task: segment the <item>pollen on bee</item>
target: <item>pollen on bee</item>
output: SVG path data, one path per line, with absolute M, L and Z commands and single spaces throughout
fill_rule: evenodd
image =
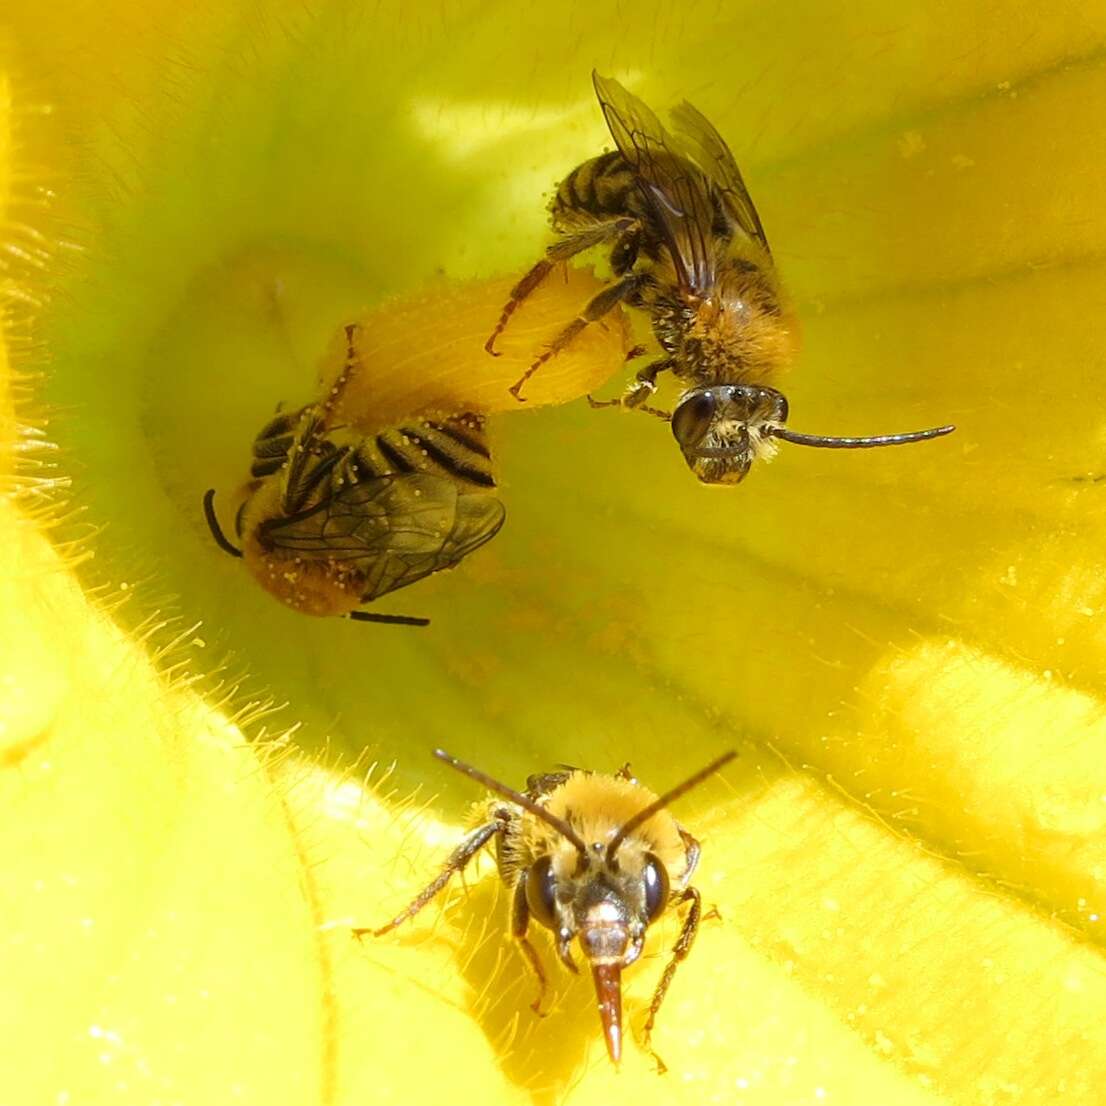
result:
M 361 433 L 371 433 L 429 412 L 507 412 L 572 401 L 599 387 L 623 365 L 633 342 L 629 321 L 620 307 L 580 332 L 561 352 L 543 364 L 526 385 L 524 406 L 508 390 L 603 285 L 590 269 L 570 266 L 546 280 L 518 308 L 496 343 L 497 357 L 484 350 L 518 275 L 475 281 L 438 283 L 399 299 L 388 301 L 349 320 L 354 328 L 340 327 L 321 363 L 319 373 L 321 388 L 336 397 L 334 416 Z M 354 359 L 351 366 L 348 345 L 352 338 Z

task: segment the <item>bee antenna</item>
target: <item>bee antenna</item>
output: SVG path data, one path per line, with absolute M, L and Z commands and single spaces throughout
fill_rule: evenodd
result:
M 868 448 L 906 444 L 944 436 L 954 431 L 956 427 L 950 424 L 935 428 L 913 432 L 865 437 L 840 437 L 804 434 L 795 432 L 782 427 L 769 429 L 765 434 L 798 445 L 827 448 Z
M 371 622 L 398 625 L 417 626 L 422 627 L 430 624 L 430 619 L 422 617 L 393 615 L 356 610 L 349 612 L 347 617 L 351 620 L 363 622 Z
M 203 507 L 206 521 L 213 538 L 219 548 L 231 556 L 239 558 L 243 557 L 242 551 L 228 540 L 221 528 L 216 515 L 213 504 L 215 493 L 214 489 L 208 489 L 203 498 Z
M 606 851 L 607 863 L 613 863 L 618 849 L 631 833 L 670 803 L 696 786 L 735 758 L 738 754 L 731 749 L 679 784 L 663 794 L 623 824 L 609 843 Z
M 564 837 L 575 847 L 582 857 L 586 857 L 588 850 L 587 845 L 568 822 L 551 813 L 544 807 L 526 795 L 509 787 L 483 772 L 439 748 L 432 751 L 435 757 L 480 783 L 489 790 L 519 805 L 554 829 Z

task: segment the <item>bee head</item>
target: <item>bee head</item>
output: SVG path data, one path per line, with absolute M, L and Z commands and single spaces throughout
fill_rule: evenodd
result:
M 774 389 L 753 385 L 716 385 L 688 390 L 682 397 L 671 418 L 672 432 L 689 466 L 701 482 L 713 484 L 736 484 L 742 481 L 757 457 L 771 456 L 775 449 L 774 434 L 787 422 L 788 406 L 785 397 Z
M 558 955 L 569 971 L 578 971 L 571 947 L 578 940 L 581 955 L 591 968 L 604 1034 L 611 1059 L 617 1063 L 621 1054 L 621 971 L 641 956 L 647 927 L 663 913 L 668 903 L 670 882 L 666 866 L 637 839 L 623 842 L 612 856 L 609 841 L 593 842 L 584 852 L 562 849 L 538 859 L 525 874 L 527 904 L 531 917 L 554 933 Z

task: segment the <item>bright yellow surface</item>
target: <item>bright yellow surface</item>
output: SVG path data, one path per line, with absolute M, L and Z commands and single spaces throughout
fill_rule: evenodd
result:
M 345 327 L 339 328 L 319 362 L 320 394 L 326 394 L 341 378 L 342 386 L 333 408 L 333 419 L 369 435 L 419 414 L 471 412 L 485 414 L 520 412 L 520 402 L 509 390 L 532 364 L 536 356 L 604 285 L 587 267 L 571 267 L 547 279 L 516 310 L 506 331 L 497 339 L 494 358 L 483 349 L 490 332 L 488 320 L 496 320 L 515 283 L 514 277 L 462 282 L 433 281 L 410 296 L 393 298 L 354 316 L 353 367 L 349 368 L 350 346 Z M 569 401 L 601 388 L 623 365 L 633 343 L 629 318 L 618 308 L 598 324 L 584 329 L 569 346 L 535 373 L 521 391 L 521 401 L 530 408 Z
M 0 1066 L 3 1103 L 436 1103 L 591 1103 L 1098 1104 L 1106 1084 L 1102 911 L 1106 910 L 1106 504 L 1104 404 L 1106 9 L 1080 2 L 826 5 L 617 5 L 28 3 L 0 14 L 0 374 L 0 852 Z M 804 356 L 786 384 L 796 430 L 870 434 L 956 421 L 956 436 L 915 448 L 856 455 L 788 449 L 736 490 L 697 487 L 661 424 L 576 404 L 503 414 L 494 425 L 509 523 L 479 558 L 416 589 L 429 632 L 309 620 L 279 608 L 209 542 L 198 507 L 203 488 L 240 481 L 252 434 L 277 404 L 303 402 L 321 354 L 343 320 L 431 282 L 521 272 L 544 242 L 542 192 L 605 138 L 586 77 L 593 64 L 626 80 L 657 106 L 689 96 L 734 144 L 803 322 Z M 679 808 L 705 847 L 698 885 L 719 911 L 677 977 L 654 1038 L 671 1071 L 661 1080 L 635 1046 L 616 1075 L 602 1052 L 589 985 L 557 975 L 558 1007 L 536 1022 L 490 867 L 405 932 L 358 947 L 347 927 L 384 921 L 430 876 L 455 839 L 473 790 L 429 760 L 438 743 L 514 782 L 558 760 L 609 769 L 628 759 L 658 789 L 735 743 L 742 759 Z M 635 1027 L 675 930 L 666 924 L 626 983 Z M 300 723 L 290 742 L 251 745 Z

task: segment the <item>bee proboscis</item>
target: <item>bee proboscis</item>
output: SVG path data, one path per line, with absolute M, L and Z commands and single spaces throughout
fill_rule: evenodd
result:
M 575 939 L 592 972 L 601 1024 L 609 1057 L 617 1065 L 622 1053 L 621 971 L 642 955 L 647 928 L 671 906 L 686 905 L 688 909 L 670 959 L 655 989 L 642 1038 L 662 1073 L 667 1069 L 650 1045 L 655 1020 L 679 963 L 689 955 L 702 915 L 701 893 L 689 883 L 700 858 L 700 843 L 667 812 L 668 805 L 733 760 L 737 753 L 729 751 L 660 796 L 641 785 L 626 766 L 614 775 L 571 769 L 529 777 L 526 792 L 517 791 L 438 748 L 434 756 L 485 786 L 495 796 L 479 807 L 478 823 L 454 849 L 438 876 L 385 926 L 353 929 L 355 936 L 382 936 L 416 915 L 494 838 L 499 875 L 511 892 L 511 930 L 538 981 L 539 993 L 531 1008 L 540 1013 L 547 981 L 539 954 L 527 937 L 531 918 L 552 932 L 558 958 L 573 973 L 579 972 L 570 947 Z
M 215 515 L 212 489 L 204 495 L 205 518 L 219 548 L 243 559 L 263 587 L 289 606 L 306 614 L 406 625 L 427 625 L 428 619 L 359 610 L 359 606 L 456 564 L 496 535 L 506 512 L 497 496 L 482 416 L 471 414 L 415 419 L 372 436 L 344 433 L 332 423 L 333 409 L 357 363 L 354 351 L 355 326 L 347 326 L 347 366 L 323 401 L 271 419 L 254 440 L 250 485 L 234 520 L 240 548 L 226 538 Z
M 489 353 L 515 310 L 556 266 L 593 247 L 609 247 L 613 281 L 589 301 L 509 390 L 519 401 L 526 381 L 582 330 L 621 303 L 647 313 L 663 355 L 642 368 L 624 399 L 592 406 L 621 405 L 642 410 L 667 421 L 689 467 L 706 484 L 740 483 L 756 459 L 772 457 L 779 441 L 824 448 L 867 448 L 923 441 L 953 432 L 952 424 L 914 432 L 862 437 L 811 435 L 787 430 L 788 400 L 768 382 L 793 359 L 797 349 L 797 324 L 783 294 L 762 223 L 731 151 L 714 126 L 686 100 L 672 111 L 673 132 L 664 127 L 652 110 L 617 81 L 593 72 L 593 83 L 616 149 L 582 163 L 559 184 L 549 211 L 558 239 L 515 287 L 486 346 Z M 672 413 L 645 405 L 662 372 L 671 372 L 685 386 Z

